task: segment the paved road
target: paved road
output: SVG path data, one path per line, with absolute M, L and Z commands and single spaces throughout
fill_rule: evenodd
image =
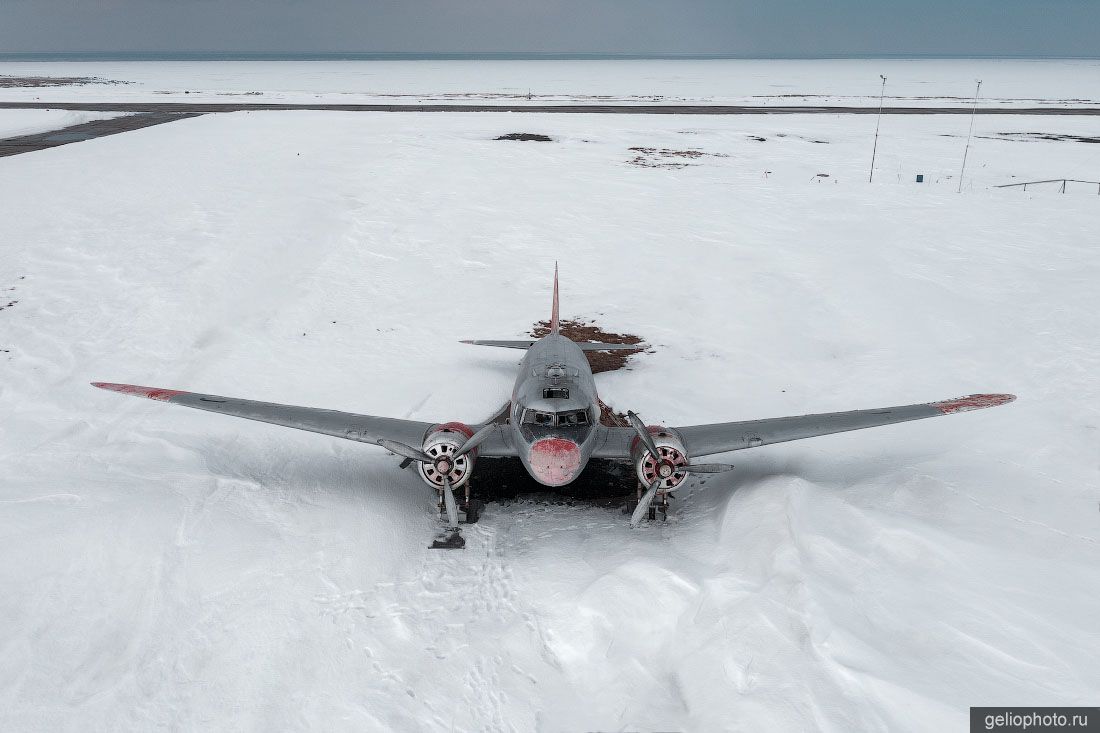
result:
M 56 130 L 4 139 L 0 139 L 0 157 L 10 156 L 82 141 L 165 123 L 199 115 L 194 112 L 168 112 L 158 111 L 93 121 Z
M 311 104 L 131 102 L 68 102 L 0 102 L 0 109 L 58 109 L 84 111 L 132 112 L 136 114 L 92 122 L 52 131 L 0 140 L 0 158 L 134 130 L 209 113 L 248 111 L 312 110 L 367 112 L 501 112 L 526 113 L 731 115 L 848 114 L 876 114 L 878 107 L 826 106 L 822 107 L 800 106 L 604 105 L 516 105 L 434 104 L 428 105 L 374 104 Z M 1045 115 L 1100 115 L 1100 106 L 1094 107 L 1056 107 L 1022 108 L 978 107 L 977 114 Z M 897 115 L 970 114 L 972 107 L 956 106 L 952 107 L 884 107 L 882 113 Z
M 0 102 L 0 109 L 36 108 L 96 111 L 202 113 L 245 111 L 312 110 L 370 112 L 502 112 L 551 113 L 719 115 L 856 114 L 878 114 L 879 107 L 831 106 L 651 105 L 569 105 L 415 104 L 316 104 L 248 103 L 116 102 Z M 1052 107 L 978 107 L 976 113 L 986 115 L 1073 115 L 1100 116 L 1100 106 L 1082 107 Z M 969 105 L 946 107 L 884 107 L 881 113 L 893 115 L 969 114 L 973 111 Z

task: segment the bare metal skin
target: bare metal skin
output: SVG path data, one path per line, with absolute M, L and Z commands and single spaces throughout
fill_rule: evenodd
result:
M 991 407 L 1015 400 L 1011 394 L 980 394 L 928 403 L 884 408 L 678 427 L 646 426 L 631 412 L 631 428 L 600 425 L 600 407 L 595 381 L 584 352 L 639 348 L 633 344 L 575 343 L 559 333 L 558 276 L 555 270 L 550 334 L 538 340 L 479 340 L 466 343 L 526 350 L 512 394 L 506 423 L 431 423 L 261 402 L 167 389 L 97 382 L 92 386 L 161 401 L 381 446 L 411 462 L 418 462 L 422 478 L 439 492 L 449 527 L 457 532 L 458 506 L 452 490 L 466 485 L 469 503 L 469 480 L 477 456 L 518 457 L 533 478 L 546 486 L 563 486 L 574 480 L 592 457 L 633 461 L 639 476 L 639 501 L 631 523 L 637 524 L 655 500 L 664 508 L 668 493 L 692 473 L 716 473 L 733 469 L 727 464 L 697 464 L 691 459 L 776 443 Z

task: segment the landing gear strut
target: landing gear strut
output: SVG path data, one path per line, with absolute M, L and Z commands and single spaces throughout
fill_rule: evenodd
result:
M 485 503 L 471 496 L 470 480 L 464 486 L 464 496 L 462 501 L 456 503 L 456 510 L 457 525 L 451 526 L 451 521 L 447 506 L 445 491 L 441 489 L 437 493 L 437 505 L 440 515 L 440 520 L 443 525 L 441 531 L 432 542 L 429 549 L 462 549 L 465 545 L 465 540 L 461 534 L 461 524 L 475 524 L 479 519 Z
M 669 499 L 674 498 L 669 490 L 658 489 L 654 498 L 647 511 L 646 518 L 650 521 L 667 521 L 669 506 Z M 636 508 L 647 488 L 646 486 L 639 482 L 637 486 L 635 499 L 628 506 L 624 508 L 623 512 L 627 514 L 632 513 Z

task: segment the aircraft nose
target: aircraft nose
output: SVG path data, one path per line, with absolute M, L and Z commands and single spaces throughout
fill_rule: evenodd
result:
M 560 438 L 546 438 L 536 441 L 530 448 L 529 463 L 535 478 L 545 485 L 559 486 L 570 482 L 580 470 L 580 450 L 578 445 L 571 440 Z

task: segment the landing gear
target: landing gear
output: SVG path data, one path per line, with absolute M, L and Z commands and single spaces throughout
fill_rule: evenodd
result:
M 658 489 L 644 517 L 650 521 L 667 521 L 669 506 L 669 499 L 674 498 L 669 490 Z M 636 490 L 636 497 L 623 508 L 623 514 L 632 514 L 637 507 L 647 489 L 643 484 L 639 483 Z
M 458 529 L 442 533 L 435 538 L 429 548 L 432 549 L 463 549 L 465 546 L 465 540 Z
M 455 516 L 458 524 L 451 527 L 451 519 L 448 511 L 445 492 L 441 489 L 437 493 L 437 504 L 440 515 L 440 520 L 443 526 L 441 531 L 433 540 L 430 549 L 462 549 L 465 545 L 465 541 L 461 534 L 461 524 L 474 524 L 479 520 L 481 512 L 485 506 L 484 502 L 471 496 L 470 482 L 466 481 L 463 500 L 457 503 Z

